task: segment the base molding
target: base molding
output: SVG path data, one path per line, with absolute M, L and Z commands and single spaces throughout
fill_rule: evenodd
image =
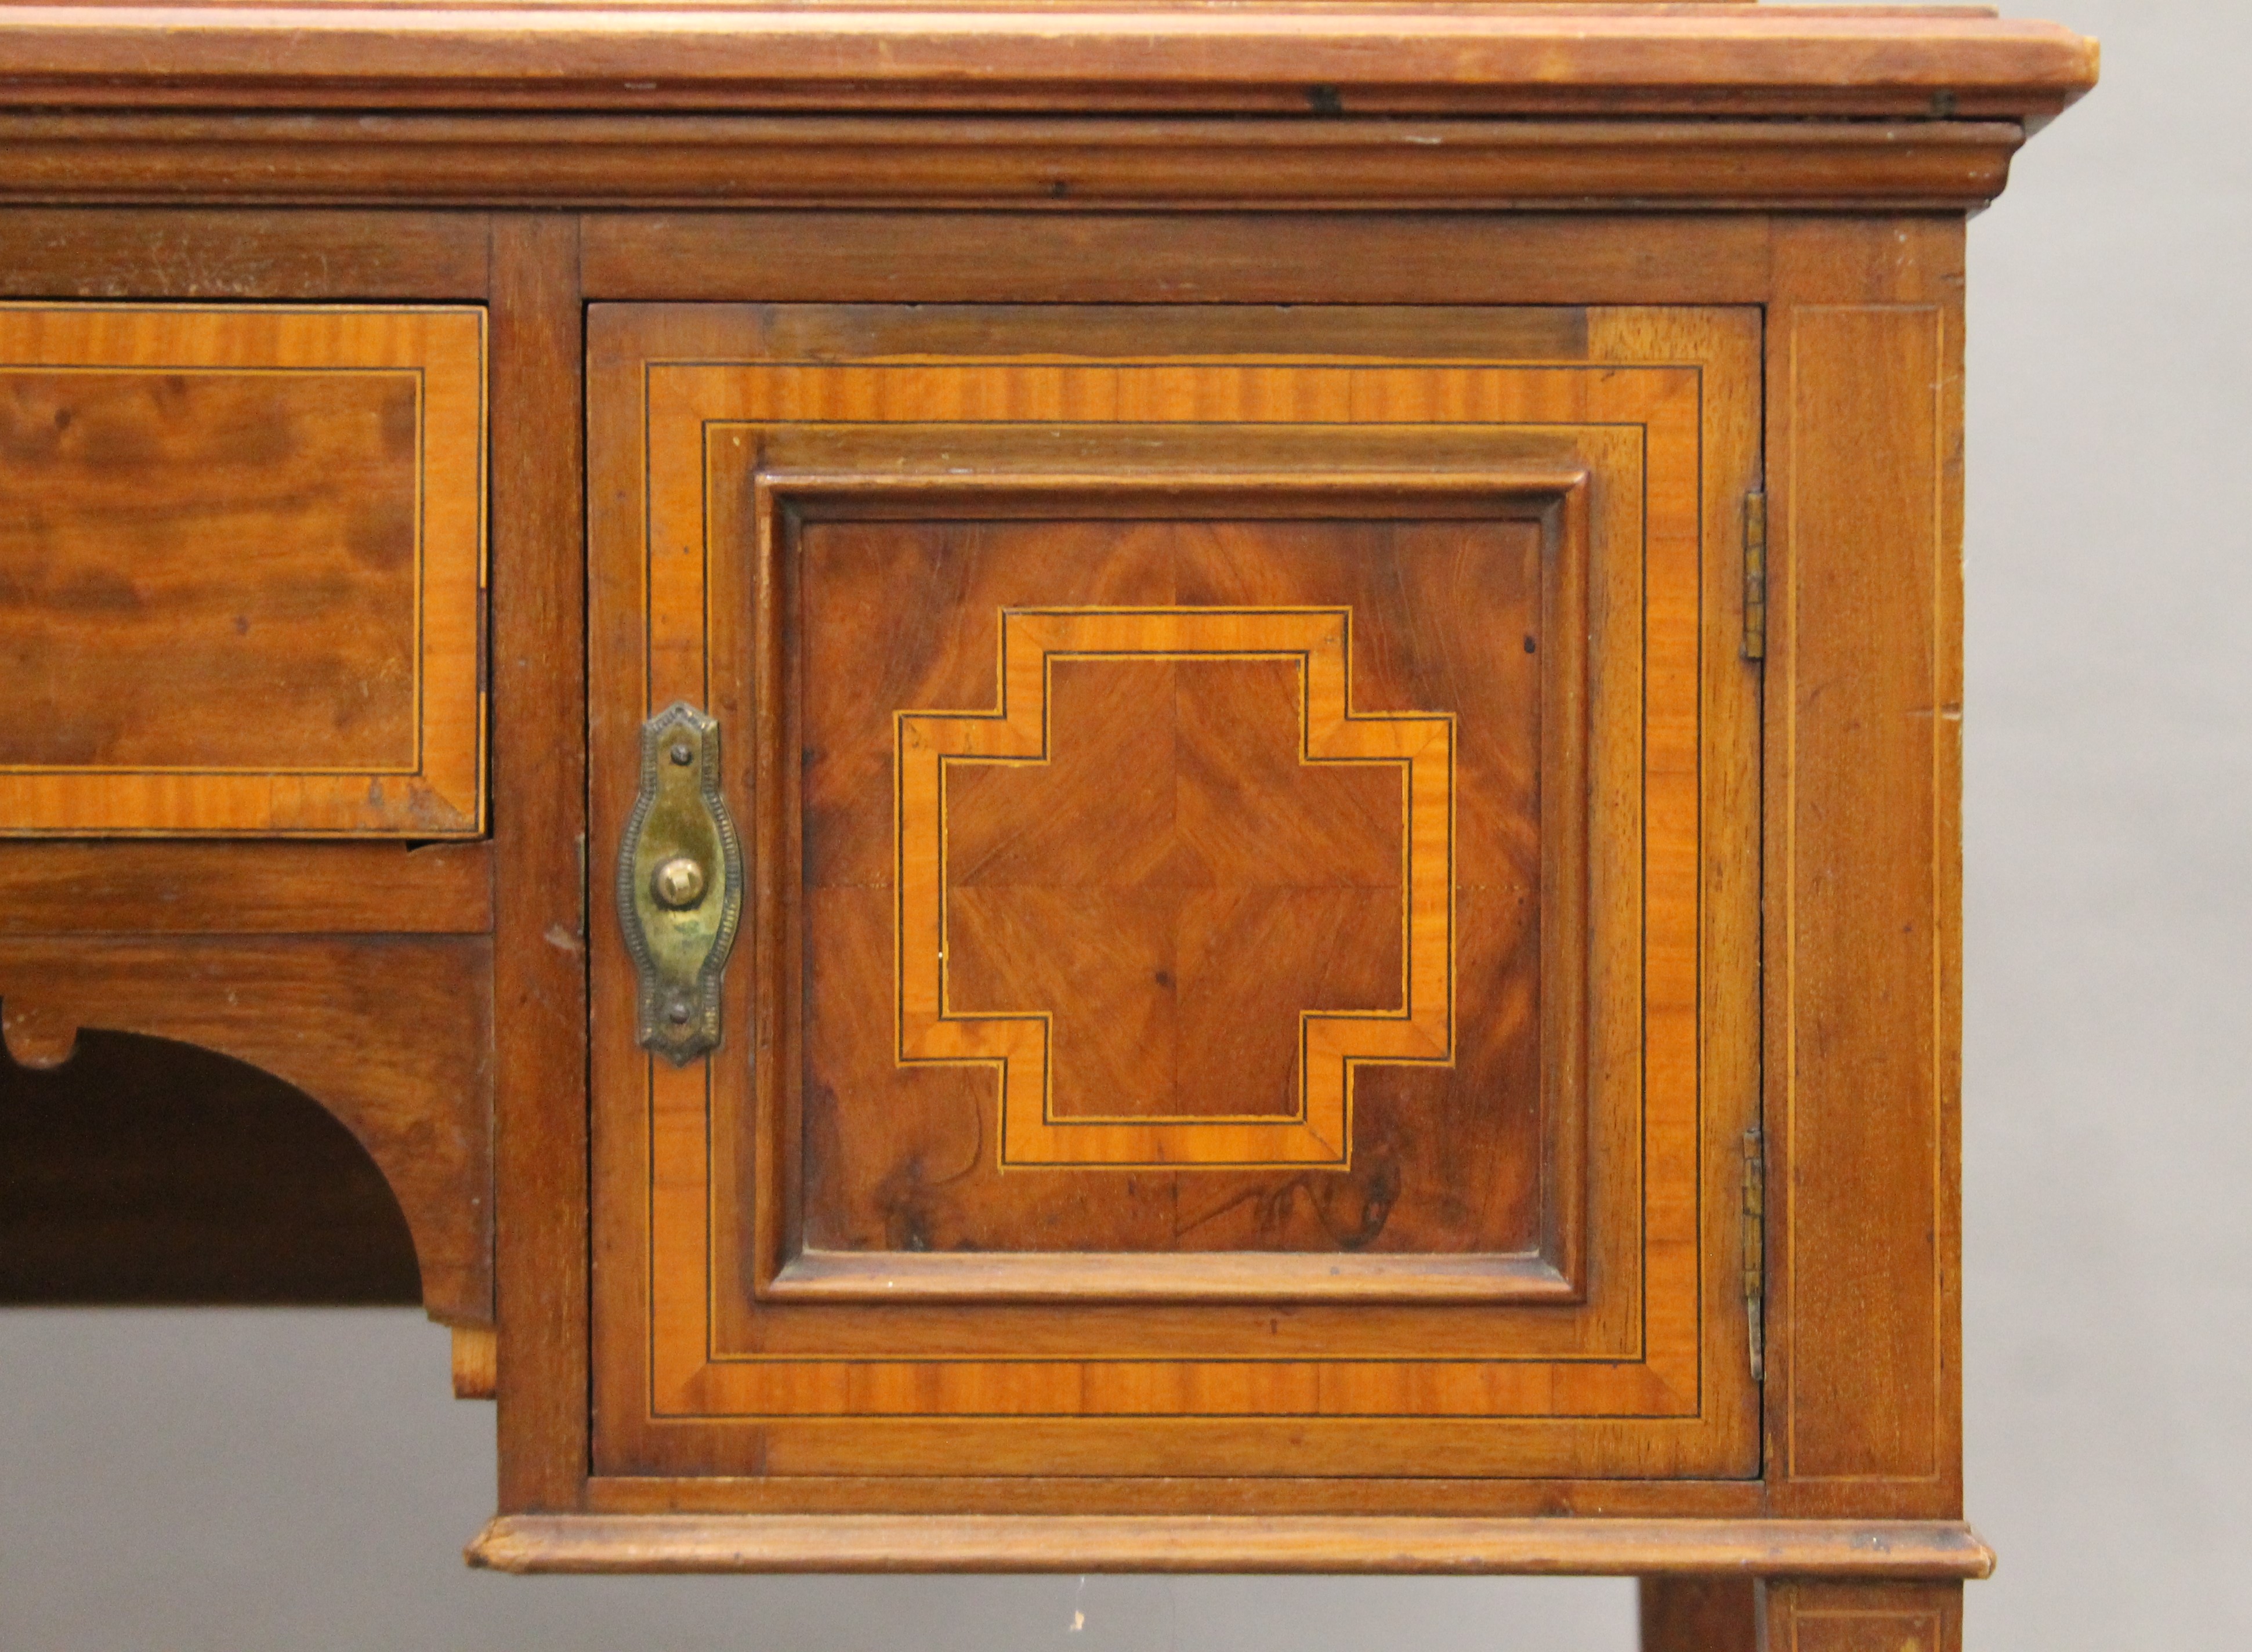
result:
M 1258 1517 L 535 1514 L 499 1516 L 466 1549 L 469 1565 L 511 1572 L 1238 1572 L 1799 1576 L 1845 1579 L 1977 1579 L 1991 1573 L 1995 1555 L 1964 1523 L 1903 1521 Z

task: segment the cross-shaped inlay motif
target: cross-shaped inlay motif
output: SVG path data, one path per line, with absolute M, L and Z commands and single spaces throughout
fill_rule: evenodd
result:
M 1341 609 L 1004 609 L 999 618 L 1001 705 L 988 711 L 903 711 L 897 716 L 899 1038 L 901 1060 L 998 1066 L 1004 1165 L 1341 1165 L 1350 1161 L 1352 1071 L 1362 1064 L 1447 1062 L 1452 1058 L 1452 717 L 1438 712 L 1355 714 L 1350 707 L 1350 613 Z

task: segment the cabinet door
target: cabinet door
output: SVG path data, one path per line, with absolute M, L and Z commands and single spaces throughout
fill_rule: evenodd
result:
M 1758 1428 L 1741 1275 L 1741 1144 L 1756 1101 L 1756 678 L 1741 657 L 1742 502 L 1756 481 L 1758 317 L 1748 310 L 1458 310 L 597 305 L 591 315 L 593 816 L 599 853 L 615 855 L 635 811 L 645 722 L 682 701 L 716 718 L 716 788 L 740 830 L 746 897 L 715 1005 L 718 1047 L 680 1063 L 639 1045 L 648 1009 L 619 923 L 594 925 L 594 1471 L 628 1491 L 641 1477 L 712 1476 L 697 1506 L 884 1507 L 942 1482 L 954 1506 L 1204 1506 L 1217 1475 L 1248 1480 L 1231 1507 L 1348 1481 L 1754 1475 Z

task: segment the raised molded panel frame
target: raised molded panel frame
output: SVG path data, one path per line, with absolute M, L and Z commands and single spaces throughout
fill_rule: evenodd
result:
M 1588 910 L 1589 469 L 1553 461 L 1488 475 L 1355 471 L 1348 447 L 1304 439 L 1259 454 L 1269 464 L 1295 447 L 1303 469 L 1198 473 L 1165 466 L 1132 475 L 898 470 L 838 474 L 756 469 L 750 488 L 760 585 L 777 594 L 763 613 L 758 646 L 775 651 L 780 692 L 761 702 L 758 739 L 782 799 L 761 815 L 766 911 L 782 947 L 782 982 L 803 977 L 801 907 L 790 870 L 801 863 L 797 707 L 803 694 L 796 534 L 816 521 L 1526 520 L 1541 536 L 1541 794 L 1561 802 L 1541 839 L 1542 1208 L 1536 1244 L 1519 1253 L 819 1249 L 799 1232 L 805 1129 L 799 1073 L 779 1056 L 761 1061 L 754 1161 L 765 1173 L 751 1198 L 759 1219 L 747 1272 L 755 1297 L 784 1301 L 1581 1301 L 1585 1298 L 1589 960 Z M 1437 794 L 1408 808 L 1402 918 L 1405 1027 L 1364 1055 L 1340 1046 L 1326 1094 L 1302 1052 L 1298 1116 L 1054 1121 L 1044 1083 L 1011 1073 L 1012 1060 L 1045 1075 L 1047 1017 L 998 1018 L 1002 1038 L 958 1050 L 941 1041 L 961 1023 L 942 1009 L 944 944 L 937 978 L 911 982 L 904 959 L 919 926 L 943 934 L 942 755 L 915 763 L 913 741 L 993 742 L 991 712 L 899 714 L 900 1059 L 991 1064 L 997 1068 L 1001 1168 L 1343 1167 L 1349 1160 L 1354 1067 L 1398 1050 L 1404 1059 L 1451 1063 L 1454 1040 L 1453 716 L 1353 711 L 1350 609 L 1007 609 L 997 616 L 1001 680 L 1018 685 L 1001 742 L 1017 727 L 1045 748 L 1047 730 L 1022 710 L 1042 704 L 1043 659 L 1011 651 L 1123 656 L 1193 647 L 1206 632 L 1228 653 L 1303 657 L 1302 739 L 1324 701 L 1341 709 L 1339 743 L 1353 739 L 1352 721 L 1421 737 L 1398 762 L 1411 801 L 1421 785 Z M 755 427 L 713 422 L 705 427 L 714 539 L 741 538 L 726 472 L 744 466 Z M 758 1040 L 762 1055 L 800 1047 L 788 987 L 760 1003 L 781 1020 Z M 1616 1012 L 1631 1016 L 1639 960 L 1619 950 L 1611 960 Z M 1613 580 L 1609 630 L 1639 627 L 1626 604 L 1638 587 Z M 1195 458 L 1206 464 L 1227 456 L 1225 434 L 1201 433 Z M 1642 458 L 1624 442 L 1595 442 L 1637 475 Z M 1380 1037 L 1399 1017 L 1348 1017 Z M 1622 1249 L 1609 1265 L 1629 1279 L 1639 1262 Z M 1028 458 L 1005 440 L 981 459 Z M 894 444 L 910 463 L 919 444 L 909 436 Z

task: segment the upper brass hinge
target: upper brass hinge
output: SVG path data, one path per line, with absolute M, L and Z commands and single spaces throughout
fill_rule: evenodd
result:
M 1765 1169 L 1762 1130 L 1756 1125 L 1744 1132 L 1741 1218 L 1741 1271 L 1752 1378 L 1755 1381 L 1764 1380 L 1764 1333 Z
M 1753 491 L 1746 496 L 1744 522 L 1743 657 L 1750 662 L 1765 659 L 1768 607 L 1768 502 L 1765 491 Z

